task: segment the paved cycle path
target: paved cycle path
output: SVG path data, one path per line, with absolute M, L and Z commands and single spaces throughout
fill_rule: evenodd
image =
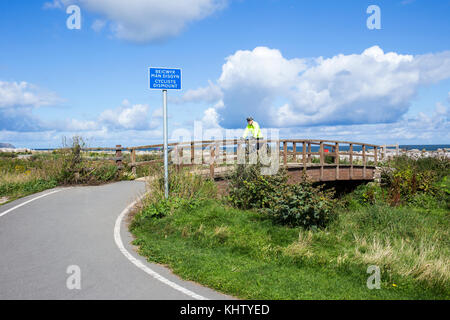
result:
M 126 224 L 126 208 L 145 193 L 145 183 L 136 181 L 125 181 L 99 186 L 58 188 L 29 196 L 7 204 L 0 207 L 0 299 L 204 299 L 228 299 L 232 298 L 189 281 L 182 280 L 160 265 L 149 263 L 137 254 L 130 243 L 132 239 Z M 79 267 L 81 289 L 69 289 L 66 283 L 73 284 Z M 67 270 L 71 265 L 74 269 Z

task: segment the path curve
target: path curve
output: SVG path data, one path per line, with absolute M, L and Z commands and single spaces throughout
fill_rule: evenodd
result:
M 131 244 L 132 238 L 122 218 L 126 213 L 125 209 L 145 193 L 145 183 L 136 181 L 125 181 L 99 186 L 58 188 L 29 196 L 9 203 L 0 207 L 0 299 L 177 299 L 230 299 L 231 297 L 221 294 L 192 282 L 182 280 L 165 267 L 147 262 L 144 258 L 139 256 Z M 67 288 L 67 280 L 73 274 L 67 273 L 69 266 L 78 266 L 81 273 L 81 290 Z M 118 235 L 122 242 L 123 248 L 117 246 Z M 135 265 L 145 266 L 140 268 Z

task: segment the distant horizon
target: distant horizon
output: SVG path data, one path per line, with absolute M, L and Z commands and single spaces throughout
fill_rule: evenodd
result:
M 436 147 L 433 150 L 441 148 L 450 148 L 450 144 L 406 144 L 408 145 L 403 144 L 399 144 L 399 148 L 410 147 L 412 148 L 410 149 L 422 149 L 420 148 L 413 148 L 416 147 Z M 58 149 L 61 147 L 49 148 L 36 148 L 18 147 L 14 147 L 17 149 L 26 149 L 39 151 L 54 150 Z M 115 144 L 110 146 L 87 146 L 90 148 L 115 148 Z M 124 145 L 121 147 L 127 148 L 132 146 L 128 146 Z M 396 145 L 394 144 L 385 144 L 387 145 Z M 384 144 L 380 144 L 380 146 L 384 145 Z M 346 149 L 345 145 L 343 148 Z M 134 145 L 133 145 L 135 147 L 139 147 Z M 149 144 L 147 145 L 151 145 L 153 144 Z M 291 148 L 292 150 L 292 147 L 288 147 Z M 425 149 L 428 151 L 430 150 Z M 155 145 L 157 144 L 156 142 Z

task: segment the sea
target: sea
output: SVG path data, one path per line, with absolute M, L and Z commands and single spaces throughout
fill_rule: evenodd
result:
M 399 145 L 399 149 L 408 150 L 416 149 L 421 150 L 431 151 L 435 151 L 439 149 L 446 149 L 444 148 L 450 149 L 450 144 L 437 144 L 435 145 Z M 340 151 L 348 151 L 350 146 L 346 145 L 340 145 L 339 147 Z M 162 148 L 149 148 L 140 150 L 144 151 L 155 151 L 162 150 Z M 43 148 L 41 149 L 33 149 L 39 151 L 52 151 L 58 148 Z M 311 152 L 318 152 L 320 147 L 316 145 L 311 147 Z M 358 145 L 354 145 L 353 150 L 356 151 L 362 151 L 362 146 Z M 301 144 L 297 144 L 297 151 L 301 151 Z M 288 144 L 288 150 L 293 151 L 293 146 Z M 325 147 L 325 149 L 330 149 L 330 147 Z M 111 148 L 114 149 L 116 148 Z

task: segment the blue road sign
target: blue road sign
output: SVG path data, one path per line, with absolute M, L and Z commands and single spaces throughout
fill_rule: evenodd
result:
M 170 89 L 175 90 L 181 90 L 181 69 L 158 68 L 154 68 L 150 67 L 149 70 L 149 83 L 150 89 L 157 89 L 166 90 Z

